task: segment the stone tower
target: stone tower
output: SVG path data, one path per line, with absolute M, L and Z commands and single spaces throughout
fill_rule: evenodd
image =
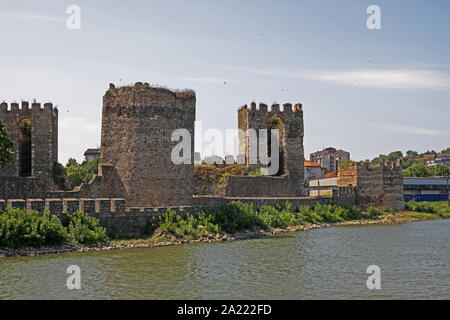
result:
M 147 207 L 192 205 L 192 191 L 194 147 L 194 128 L 196 99 L 194 91 L 173 91 L 163 88 L 154 87 L 139 82 L 132 86 L 127 86 L 116 88 L 111 84 L 103 99 L 101 146 L 101 155 L 99 167 L 103 182 L 103 196 L 125 197 L 128 207 Z M 191 136 L 191 164 L 174 164 L 171 159 L 172 149 L 179 141 L 171 141 L 172 134 L 175 129 L 187 129 Z
M 32 103 L 31 109 L 28 102 L 23 102 L 20 109 L 18 103 L 11 103 L 10 110 L 5 102 L 0 105 L 0 117 L 4 122 L 12 140 L 14 141 L 15 149 L 15 160 L 4 169 L 0 171 L 0 176 L 2 183 L 18 185 L 13 189 L 20 190 L 21 197 L 34 194 L 35 190 L 29 190 L 30 192 L 23 190 L 23 185 L 28 184 L 33 180 L 46 185 L 48 189 L 54 189 L 53 174 L 54 168 L 58 161 L 58 110 L 50 103 L 45 103 L 42 109 L 40 103 Z
M 394 211 L 405 210 L 404 198 L 402 170 L 401 165 L 389 161 L 383 162 L 375 166 L 369 166 L 368 162 L 362 164 L 358 163 L 351 163 L 343 165 L 339 167 L 337 183 L 338 187 L 352 187 L 356 188 L 356 201 L 357 205 L 365 209 L 370 206 L 375 206 L 385 210 L 396 210 Z
M 296 104 L 293 109 L 291 104 L 283 104 L 283 111 L 278 104 L 273 104 L 269 112 L 267 104 L 260 104 L 258 109 L 256 103 L 252 102 L 249 109 L 246 104 L 238 110 L 238 128 L 242 130 L 241 132 L 248 132 L 249 129 L 255 129 L 258 136 L 258 129 L 264 129 L 268 130 L 275 129 L 279 129 L 279 158 L 280 168 L 275 176 L 283 176 L 294 182 L 294 188 L 299 191 L 294 193 L 300 196 L 304 180 L 304 157 L 303 138 L 304 134 L 303 115 L 302 104 Z M 259 149 L 258 152 L 258 160 L 256 164 L 250 163 L 249 144 L 249 135 L 239 134 L 239 157 L 245 158 L 245 163 L 249 165 L 251 170 L 264 167 L 259 160 Z

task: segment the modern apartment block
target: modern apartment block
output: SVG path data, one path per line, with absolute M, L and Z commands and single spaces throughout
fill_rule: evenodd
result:
M 310 154 L 310 161 L 320 163 L 321 167 L 329 169 L 332 173 L 337 173 L 339 165 L 345 160 L 350 160 L 350 153 L 343 150 L 337 150 L 334 148 L 330 147 L 320 151 Z

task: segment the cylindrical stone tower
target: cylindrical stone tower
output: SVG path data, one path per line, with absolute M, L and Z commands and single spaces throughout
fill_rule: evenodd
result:
M 148 83 L 143 84 L 139 82 L 132 86 L 127 86 L 116 88 L 111 84 L 103 99 L 100 172 L 103 178 L 103 194 L 107 196 L 124 197 L 127 202 L 127 207 L 188 206 L 192 204 L 192 195 L 195 107 L 196 101 L 195 92 L 190 90 L 174 92 L 164 88 L 150 87 Z M 190 164 L 174 164 L 171 158 L 172 148 L 180 142 L 170 140 L 175 129 L 186 129 L 190 134 Z

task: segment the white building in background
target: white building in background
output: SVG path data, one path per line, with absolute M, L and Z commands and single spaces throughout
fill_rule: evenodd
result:
M 332 195 L 332 191 L 338 188 L 337 185 L 337 177 L 333 177 L 331 178 L 326 178 L 310 180 L 309 183 L 309 196 L 319 196 Z
M 304 178 L 305 180 L 318 179 L 323 178 L 325 173 L 325 169 L 321 167 L 320 163 L 305 160 L 304 163 Z

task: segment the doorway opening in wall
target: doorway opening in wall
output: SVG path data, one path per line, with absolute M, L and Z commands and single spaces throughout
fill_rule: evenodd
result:
M 31 176 L 32 168 L 32 154 L 31 131 L 31 119 L 22 119 L 19 124 L 19 154 L 20 172 L 20 176 Z
M 282 176 L 285 172 L 284 154 L 285 146 L 285 127 L 283 121 L 279 117 L 273 116 L 268 119 L 267 128 L 268 126 L 268 154 L 270 158 L 271 156 L 272 130 L 276 129 L 279 130 L 279 148 L 278 152 L 279 158 L 279 168 L 275 176 Z

